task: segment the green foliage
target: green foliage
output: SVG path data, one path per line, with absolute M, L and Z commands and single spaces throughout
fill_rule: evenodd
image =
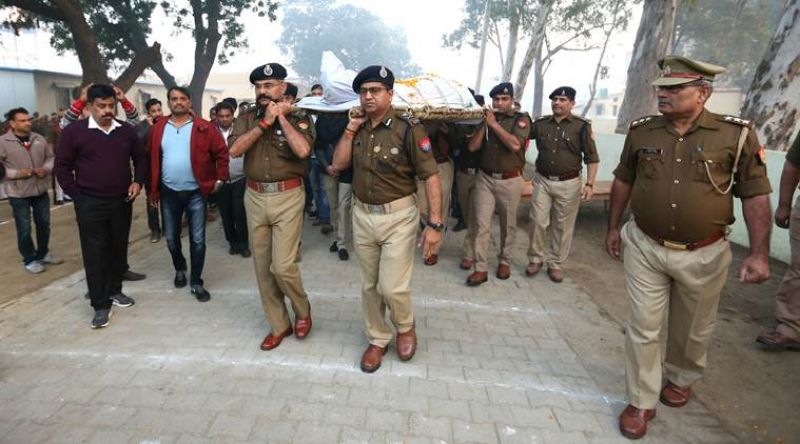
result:
M 725 66 L 728 72 L 718 80 L 718 86 L 736 87 L 746 90 L 778 24 L 783 8 L 783 2 L 772 0 L 705 0 L 683 3 L 679 6 L 676 19 L 676 27 L 672 52 L 705 61 Z
M 277 44 L 290 58 L 293 69 L 303 78 L 312 81 L 319 78 L 322 51 L 330 51 L 338 57 L 346 67 L 357 71 L 368 65 L 380 64 L 388 66 L 401 78 L 420 74 L 419 68 L 412 64 L 404 32 L 400 29 L 388 26 L 378 17 L 364 9 L 350 5 L 333 5 L 323 0 L 315 0 L 294 4 L 291 8 L 284 10 L 285 14 L 282 20 L 283 32 Z
M 475 48 L 479 48 L 482 35 L 483 19 L 485 12 L 486 0 L 465 0 L 463 17 L 459 27 L 452 32 L 442 36 L 444 46 L 459 49 L 465 44 Z M 532 21 L 535 17 L 535 10 L 540 1 L 520 0 L 489 0 L 489 16 L 494 25 L 510 22 L 512 20 L 520 20 L 520 26 L 522 30 L 528 30 L 532 28 Z

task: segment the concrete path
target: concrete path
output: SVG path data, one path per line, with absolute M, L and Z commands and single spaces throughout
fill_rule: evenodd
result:
M 400 363 L 392 347 L 378 373 L 366 375 L 357 366 L 366 343 L 360 311 L 360 281 L 355 257 L 344 263 L 328 252 L 329 239 L 307 224 L 303 242 L 302 275 L 313 306 L 314 329 L 304 342 L 291 337 L 274 351 L 262 352 L 258 347 L 268 328 L 258 299 L 251 259 L 229 256 L 218 222 L 210 225 L 205 280 L 213 299 L 199 304 L 186 289 L 173 289 L 171 264 L 164 242 L 135 249 L 129 260 L 134 270 L 147 273 L 147 280 L 125 284 L 125 292 L 137 300 L 133 308 L 115 309 L 110 327 L 96 331 L 89 328 L 92 311 L 83 295 L 87 288 L 81 271 L 0 307 L 0 443 L 75 442 L 119 443 L 288 442 L 302 443 L 369 442 L 594 443 L 628 442 L 617 431 L 617 415 L 624 406 L 623 333 L 572 280 L 553 285 L 544 274 L 530 280 L 523 275 L 523 262 L 514 265 L 512 278 L 502 282 L 490 275 L 490 283 L 474 289 L 463 285 L 467 274 L 457 267 L 458 246 L 464 233 L 448 233 L 438 266 L 426 268 L 417 257 L 412 285 L 420 348 L 412 361 Z M 737 441 L 703 405 L 695 401 L 681 410 L 661 406 L 644 443 L 728 443 Z M 519 232 L 516 257 L 523 261 L 525 234 Z

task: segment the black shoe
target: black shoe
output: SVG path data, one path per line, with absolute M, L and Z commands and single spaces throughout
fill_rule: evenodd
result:
M 329 251 L 333 253 L 338 251 L 338 246 L 336 241 L 335 241 L 330 245 L 329 250 Z
M 93 319 L 91 323 L 91 328 L 94 329 L 102 328 L 108 326 L 110 322 L 110 318 L 112 314 L 110 307 L 106 309 L 96 309 Z
M 152 231 L 150 234 L 150 241 L 151 243 L 155 243 L 159 242 L 161 235 L 162 234 L 158 231 Z
M 244 248 L 240 250 L 240 254 L 243 258 L 247 258 L 251 256 L 251 251 L 246 247 L 244 247 Z
M 309 210 L 307 211 L 309 218 L 316 218 L 317 216 L 317 211 L 315 210 Z
M 458 220 L 457 224 L 453 227 L 453 231 L 456 232 L 462 231 L 463 230 L 467 228 L 467 227 L 463 220 Z
M 137 273 L 130 270 L 128 270 L 123 273 L 122 280 L 125 281 L 138 281 L 146 279 L 146 274 Z
M 176 271 L 175 277 L 174 280 L 174 284 L 176 288 L 182 288 L 186 286 L 187 284 L 187 279 L 185 273 L 185 271 Z
M 348 251 L 344 248 L 342 248 L 338 250 L 338 255 L 340 260 L 345 261 L 349 259 L 349 255 Z
M 230 246 L 229 249 L 229 255 L 234 255 L 239 254 L 239 249 L 233 246 Z
M 191 285 L 191 293 L 196 297 L 199 302 L 206 302 L 210 300 L 210 293 L 201 285 Z
M 111 296 L 112 304 L 118 307 L 124 308 L 129 307 L 135 304 L 135 300 L 131 298 L 122 293 L 121 293 Z

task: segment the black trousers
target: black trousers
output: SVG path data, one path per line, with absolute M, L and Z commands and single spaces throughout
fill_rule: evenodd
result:
M 248 246 L 248 242 L 247 219 L 243 200 L 246 187 L 246 179 L 243 178 L 235 182 L 223 184 L 216 194 L 218 206 L 222 220 L 226 239 L 233 248 L 240 251 Z
M 84 195 L 74 199 L 74 206 L 79 229 L 83 260 L 91 304 L 96 310 L 110 308 L 112 304 L 111 296 L 122 291 L 122 277 L 127 265 L 127 246 L 132 214 L 132 205 L 123 198 L 100 198 Z

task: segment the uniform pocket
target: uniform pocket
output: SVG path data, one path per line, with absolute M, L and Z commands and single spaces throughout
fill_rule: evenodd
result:
M 650 179 L 659 179 L 664 177 L 664 167 L 663 150 L 652 148 L 642 148 L 637 153 L 638 160 L 637 167 L 637 176 Z
M 694 166 L 694 180 L 698 181 L 707 182 L 713 181 L 717 186 L 726 187 L 732 178 L 732 171 L 733 161 L 728 152 L 714 152 L 694 151 L 692 154 L 692 162 Z

